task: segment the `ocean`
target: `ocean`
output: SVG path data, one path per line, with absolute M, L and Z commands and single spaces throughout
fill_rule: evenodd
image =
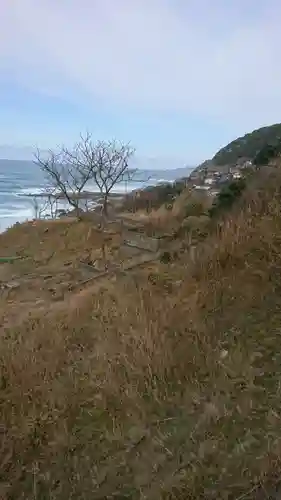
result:
M 17 222 L 22 222 L 34 218 L 34 206 L 32 197 L 27 195 L 33 194 L 37 194 L 45 190 L 47 186 L 46 181 L 39 167 L 31 161 L 11 160 L 0 160 L 0 233 Z M 157 183 L 172 182 L 176 179 L 187 174 L 190 169 L 182 168 L 184 169 L 158 170 L 138 170 L 137 175 L 132 183 L 119 183 L 112 192 L 119 193 L 124 193 L 150 185 L 156 185 Z M 93 191 L 97 191 L 93 185 L 89 185 L 84 188 Z M 66 208 L 65 203 L 62 202 L 58 208 Z

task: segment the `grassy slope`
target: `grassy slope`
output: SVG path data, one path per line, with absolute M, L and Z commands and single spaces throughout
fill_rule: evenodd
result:
M 1 399 L 0 498 L 57 499 L 119 499 L 254 498 L 259 484 L 271 482 L 280 471 L 281 435 L 280 349 L 281 299 L 281 260 L 280 175 L 277 171 L 272 178 L 260 179 L 258 189 L 247 192 L 243 208 L 226 221 L 222 229 L 211 236 L 200 250 L 198 260 L 192 267 L 187 262 L 160 267 L 151 279 L 144 273 L 87 291 L 81 300 L 75 300 L 58 309 L 50 309 L 29 318 L 17 328 L 4 330 L 0 339 Z

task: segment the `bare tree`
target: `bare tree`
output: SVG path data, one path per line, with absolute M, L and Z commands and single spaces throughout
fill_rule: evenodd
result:
M 50 189 L 46 190 L 48 191 L 42 193 L 42 194 L 31 196 L 31 202 L 33 210 L 33 215 L 35 219 L 43 219 L 49 217 L 53 219 L 56 217 L 57 205 L 57 200 Z
M 50 186 L 45 191 L 38 195 L 31 196 L 31 202 L 33 209 L 33 214 L 35 219 L 41 219 L 48 218 L 55 219 L 57 216 L 58 199 L 53 190 Z
M 94 163 L 95 163 L 95 167 L 93 171 L 93 178 L 103 198 L 103 212 L 104 216 L 108 216 L 108 202 L 109 196 L 114 186 L 122 182 L 128 182 L 132 181 L 136 171 L 136 169 L 129 168 L 129 159 L 133 156 L 134 151 L 129 144 L 124 144 L 113 141 L 106 142 L 100 141 L 93 150 L 95 158 Z
M 129 168 L 129 162 L 134 154 L 135 150 L 131 147 L 129 143 L 125 144 L 114 140 L 93 142 L 91 136 L 88 132 L 85 137 L 81 136 L 80 141 L 76 146 L 74 150 L 71 154 L 72 161 L 77 165 L 79 172 L 88 174 L 96 185 L 102 197 L 103 203 L 103 214 L 107 217 L 108 209 L 108 202 L 109 196 L 114 186 L 122 182 L 128 182 L 132 180 L 137 170 Z
M 33 218 L 37 220 L 37 219 L 41 219 L 42 213 L 40 201 L 39 202 L 38 196 L 33 196 L 35 197 L 32 197 L 30 201 L 31 201 L 32 208 L 33 212 Z
M 58 214 L 58 200 L 55 194 L 51 193 L 48 193 L 47 196 L 47 203 L 48 213 L 51 219 L 56 219 Z
M 108 202 L 109 196 L 114 186 L 119 183 L 132 180 L 135 170 L 129 168 L 129 160 L 133 156 L 134 151 L 129 144 L 118 143 L 117 141 L 103 141 L 93 142 L 91 134 L 88 133 L 84 136 L 80 135 L 80 139 L 71 150 L 63 146 L 57 154 L 50 150 L 47 158 L 43 158 L 38 150 L 35 156 L 35 161 L 40 167 L 48 181 L 57 191 L 58 196 L 62 196 L 76 211 L 79 216 L 79 203 L 82 197 L 82 192 L 88 182 L 93 181 L 96 185 L 103 199 L 103 214 L 107 217 L 108 209 Z
M 87 183 L 92 177 L 92 166 L 85 164 L 83 170 L 81 167 L 81 160 L 79 150 L 83 145 L 79 143 L 74 146 L 73 150 L 69 150 L 64 146 L 61 147 L 60 151 L 56 152 L 49 150 L 47 156 L 41 154 L 38 149 L 35 155 L 35 162 L 41 169 L 47 181 L 53 190 L 53 194 L 47 193 L 49 201 L 52 197 L 58 199 L 57 200 L 61 198 L 66 200 L 70 206 L 74 208 L 78 217 L 79 215 L 79 209 L 82 191 Z

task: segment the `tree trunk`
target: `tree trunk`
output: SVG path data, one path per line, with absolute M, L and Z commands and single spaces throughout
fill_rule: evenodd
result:
M 108 194 L 107 192 L 104 196 L 103 204 L 103 208 L 102 210 L 104 218 L 107 218 L 108 216 Z

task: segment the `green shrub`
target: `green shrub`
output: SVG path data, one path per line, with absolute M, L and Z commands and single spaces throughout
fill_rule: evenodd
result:
M 213 217 L 222 213 L 230 209 L 233 205 L 240 197 L 246 186 L 246 181 L 242 178 L 232 182 L 223 188 L 218 194 L 209 212 L 210 217 Z
M 280 154 L 281 150 L 281 143 L 279 142 L 279 143 L 274 145 L 272 144 L 268 144 L 259 151 L 255 157 L 253 162 L 256 167 L 258 167 L 268 165 L 269 161 L 276 157 Z

